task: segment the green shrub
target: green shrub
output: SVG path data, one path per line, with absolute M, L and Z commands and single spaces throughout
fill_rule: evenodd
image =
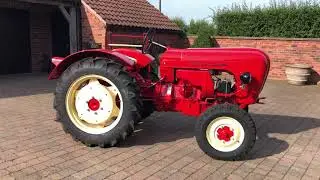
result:
M 182 31 L 187 32 L 188 30 L 188 26 L 184 20 L 182 19 L 184 18 L 178 17 L 174 17 L 170 19 L 172 20 L 171 21 L 175 22 L 179 27 Z
M 188 29 L 187 33 L 191 35 L 197 35 L 201 32 L 200 31 L 204 30 L 208 33 L 212 35 L 215 33 L 215 29 L 213 24 L 212 23 L 205 20 L 197 20 L 191 19 Z
M 200 29 L 197 35 L 197 38 L 192 46 L 192 47 L 197 48 L 205 48 L 212 47 L 214 46 L 211 36 L 209 29 Z
M 172 21 L 178 25 L 181 30 L 179 33 L 180 38 L 184 38 L 183 39 L 187 38 L 188 25 L 186 23 L 183 19 L 184 18 L 178 17 L 175 17 L 171 18 L 171 20 Z
M 261 7 L 249 8 L 246 4 L 238 5 L 236 4 L 229 8 L 219 9 L 214 12 L 213 20 L 217 27 L 217 35 L 224 36 L 235 36 L 258 37 L 275 37 L 298 38 L 320 38 L 320 6 L 317 0 L 312 1 L 297 2 L 287 1 L 272 1 L 268 7 Z

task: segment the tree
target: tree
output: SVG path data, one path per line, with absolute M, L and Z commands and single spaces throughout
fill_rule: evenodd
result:
M 183 19 L 184 18 L 178 17 L 173 17 L 171 20 L 177 24 L 181 30 L 185 32 L 185 34 L 188 30 L 188 27 L 186 23 Z
M 213 47 L 214 45 L 213 41 L 211 37 L 211 34 L 210 29 L 199 29 L 198 34 L 197 32 L 197 36 L 198 36 L 193 45 L 193 47 L 200 48 L 206 48 Z
M 205 20 L 197 20 L 191 19 L 190 24 L 188 30 L 188 34 L 197 35 L 198 35 L 200 31 L 204 30 L 211 35 L 214 35 L 215 31 L 215 29 L 212 23 L 209 22 Z

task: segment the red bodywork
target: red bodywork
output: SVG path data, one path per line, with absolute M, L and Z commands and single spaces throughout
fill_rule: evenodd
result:
M 136 80 L 141 88 L 141 95 L 145 101 L 153 101 L 157 111 L 174 111 L 181 112 L 187 115 L 198 116 L 211 106 L 221 103 L 227 103 L 238 104 L 241 108 L 245 108 L 249 105 L 256 103 L 264 85 L 269 72 L 270 64 L 268 56 L 263 52 L 259 50 L 250 48 L 200 48 L 198 49 L 169 49 L 160 56 L 160 81 L 153 82 L 139 73 L 141 69 L 145 68 L 149 70 L 154 59 L 148 55 L 142 54 L 140 51 L 131 49 L 101 50 L 87 50 L 76 53 L 64 58 L 53 58 L 53 62 L 56 66 L 50 75 L 49 79 L 57 79 L 69 65 L 86 57 L 105 57 L 122 63 Z M 215 86 L 210 70 L 223 71 L 228 72 L 234 76 L 235 80 L 235 90 L 231 93 L 223 93 L 215 91 Z M 242 84 L 240 79 L 241 73 L 250 72 L 252 76 L 252 81 L 247 85 Z

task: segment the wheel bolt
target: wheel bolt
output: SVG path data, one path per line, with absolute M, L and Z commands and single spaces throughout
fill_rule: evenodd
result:
M 103 110 L 103 108 L 100 109 Z
M 99 101 L 102 102 L 101 98 Z
M 89 112 L 90 112 L 90 109 L 86 110 Z
M 96 112 L 93 114 L 98 115 L 98 113 Z

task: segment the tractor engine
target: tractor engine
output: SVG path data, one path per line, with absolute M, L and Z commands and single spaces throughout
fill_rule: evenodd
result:
M 154 91 L 155 97 L 154 103 L 157 109 L 163 111 L 179 111 L 189 115 L 197 115 L 209 106 L 217 102 L 230 101 L 233 93 L 235 89 L 235 82 L 234 77 L 230 74 L 225 72 L 202 70 L 186 70 L 182 69 L 180 70 L 176 70 L 175 74 L 175 78 L 173 82 L 169 82 L 164 79 L 164 80 L 156 84 Z
M 233 92 L 234 92 L 235 86 L 235 80 L 234 76 L 227 72 L 216 71 L 212 70 L 211 72 L 212 78 L 214 82 L 214 90 L 217 92 L 222 93 L 229 94 Z

